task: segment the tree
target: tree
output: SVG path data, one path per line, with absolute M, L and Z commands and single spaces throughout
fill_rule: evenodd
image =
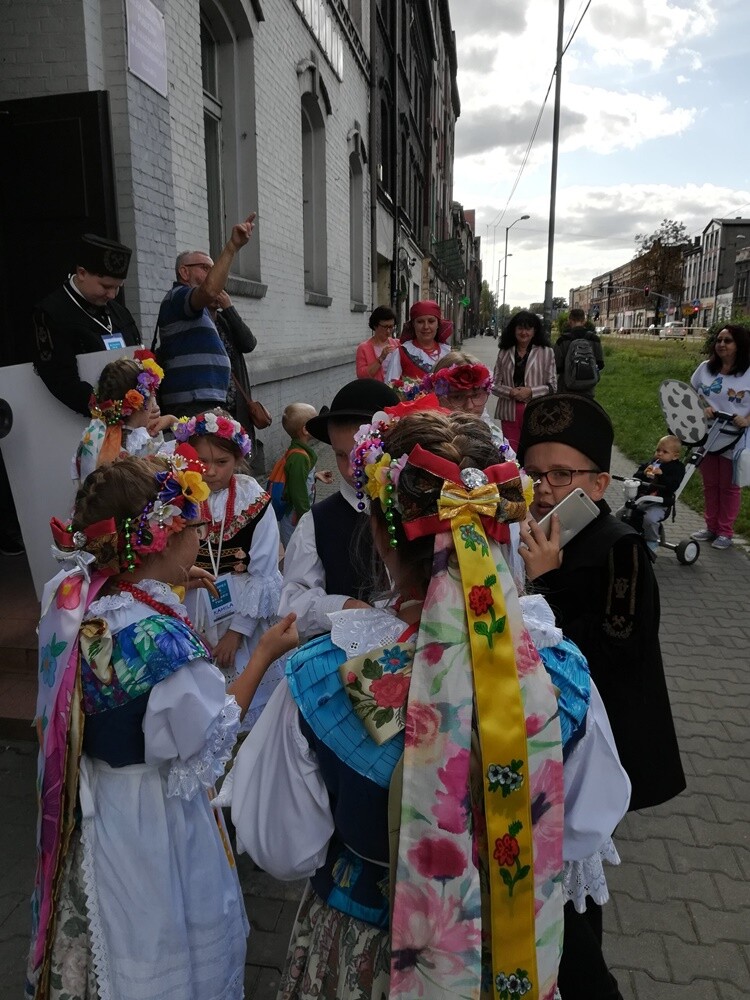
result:
M 659 323 L 659 313 L 665 314 L 670 302 L 679 305 L 682 297 L 682 255 L 684 248 L 691 243 L 684 224 L 665 218 L 656 231 L 649 234 L 639 234 L 635 235 L 636 255 L 631 266 L 631 282 L 634 287 L 649 288 L 649 296 L 643 295 L 642 302 L 647 311 L 653 311 L 654 322 Z
M 491 320 L 495 313 L 496 305 L 496 300 L 494 294 L 490 289 L 486 279 L 481 286 L 479 312 L 479 325 L 483 329 L 491 325 Z

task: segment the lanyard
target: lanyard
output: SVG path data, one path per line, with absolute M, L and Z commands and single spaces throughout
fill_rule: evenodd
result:
M 227 495 L 224 511 L 222 518 L 216 557 L 215 560 L 212 548 L 210 538 L 206 539 L 208 553 L 213 573 L 215 577 L 219 576 L 219 567 L 221 559 L 224 532 L 230 497 Z
M 104 323 L 91 313 L 85 309 L 76 296 L 67 285 L 63 285 L 64 289 L 72 301 L 92 320 L 103 328 L 108 333 L 112 333 L 113 329 L 111 317 L 105 311 L 105 315 L 107 319 L 107 324 Z

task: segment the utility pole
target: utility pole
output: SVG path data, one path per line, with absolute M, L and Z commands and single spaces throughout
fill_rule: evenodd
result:
M 563 45 L 564 0 L 559 0 L 558 15 L 557 50 L 555 76 L 555 96 L 553 122 L 550 207 L 548 242 L 547 275 L 545 285 L 544 308 L 544 322 L 548 330 L 551 326 L 553 291 L 553 261 L 555 226 L 556 198 L 560 120 L 561 88 L 561 77 Z

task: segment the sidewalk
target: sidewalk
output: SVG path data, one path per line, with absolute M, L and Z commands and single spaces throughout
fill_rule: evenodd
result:
M 739 546 L 722 553 L 703 545 L 698 561 L 691 567 L 680 566 L 672 552 L 661 549 L 655 567 L 661 590 L 663 654 L 689 788 L 667 805 L 627 816 L 615 838 L 623 865 L 607 871 L 612 899 L 605 909 L 605 952 L 626 1000 L 738 1000 L 750 996 L 750 779 L 748 771 L 750 733 L 750 560 Z M 4 803 L 0 845 L 0 1000 L 16 1000 L 21 994 L 29 927 L 28 899 L 33 881 L 35 810 L 34 791 L 35 749 L 32 743 L 0 743 L 0 798 Z M 273 1000 L 302 884 L 276 882 L 242 856 L 237 860 L 253 930 L 248 945 L 246 996 L 255 1000 Z M 703 525 L 702 518 L 679 504 L 677 520 L 666 529 L 670 540 L 679 540 Z M 468 341 L 464 347 L 492 366 L 497 344 L 487 338 Z M 612 471 L 623 476 L 632 472 L 632 463 L 618 455 Z M 319 467 L 336 468 L 329 451 L 322 449 Z M 614 508 L 620 505 L 621 489 L 617 483 L 608 500 Z M 34 665 L 27 672 L 33 710 Z M 0 662 L 0 682 L 7 675 L 5 659 Z M 14 619 L 4 603 L 6 624 Z

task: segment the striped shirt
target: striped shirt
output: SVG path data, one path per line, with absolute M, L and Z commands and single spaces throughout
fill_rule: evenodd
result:
M 191 287 L 176 282 L 161 304 L 158 320 L 160 339 L 159 361 L 166 372 L 159 392 L 162 409 L 178 412 L 180 405 L 192 402 L 205 402 L 207 408 L 225 405 L 231 370 L 228 356 L 208 309 L 196 312 L 190 305 Z

